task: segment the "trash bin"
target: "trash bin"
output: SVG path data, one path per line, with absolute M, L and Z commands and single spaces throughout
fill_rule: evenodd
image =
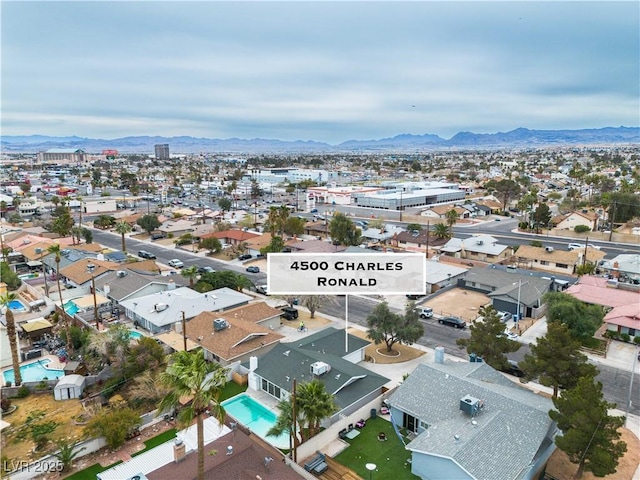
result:
M 370 412 L 370 417 L 371 419 L 375 419 L 377 414 L 377 410 L 375 409 L 371 409 Z

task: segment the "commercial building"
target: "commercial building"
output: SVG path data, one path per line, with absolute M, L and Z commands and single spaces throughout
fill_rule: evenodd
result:
M 155 147 L 155 158 L 158 160 L 169 160 L 170 158 L 169 148 L 169 144 L 156 144 Z

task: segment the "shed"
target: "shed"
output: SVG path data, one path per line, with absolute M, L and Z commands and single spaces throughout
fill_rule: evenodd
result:
M 64 367 L 64 371 L 65 375 L 69 375 L 74 374 L 83 375 L 87 374 L 87 369 L 85 364 L 77 361 L 68 361 Z
M 86 380 L 83 376 L 75 374 L 62 376 L 54 388 L 54 396 L 55 400 L 67 400 L 81 397 L 84 389 Z

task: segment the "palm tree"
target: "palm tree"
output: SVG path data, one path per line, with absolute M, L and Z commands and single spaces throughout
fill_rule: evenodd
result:
M 192 265 L 181 270 L 181 275 L 184 277 L 189 279 L 190 288 L 193 288 L 194 284 L 194 280 L 197 278 L 198 274 L 198 268 L 196 265 Z
M 207 362 L 204 358 L 202 351 L 189 352 L 184 351 L 174 353 L 166 370 L 160 374 L 160 383 L 170 388 L 169 393 L 159 402 L 159 411 L 164 412 L 179 406 L 181 398 L 188 397 L 192 398 L 191 402 L 178 413 L 178 421 L 183 425 L 190 425 L 195 417 L 197 424 L 198 456 L 198 463 L 197 476 L 198 480 L 204 480 L 204 445 L 203 418 L 206 412 L 210 411 L 221 424 L 224 420 L 225 413 L 219 399 L 220 394 L 227 380 L 226 375 L 226 370 L 218 364 Z
M 22 381 L 20 369 L 20 361 L 16 333 L 16 329 L 13 311 L 9 308 L 9 304 L 18 298 L 17 294 L 10 292 L 0 297 L 0 302 L 6 309 L 6 326 L 9 339 L 15 383 L 15 387 L 21 385 Z
M 435 225 L 434 229 L 434 233 L 437 238 L 442 239 L 447 239 L 451 238 L 451 233 L 450 229 L 447 224 L 441 223 Z
M 79 441 L 71 442 L 65 439 L 59 439 L 56 445 L 59 449 L 59 451 L 53 455 L 61 461 L 63 472 L 70 470 L 72 468 L 74 459 L 84 450 L 87 448 L 85 447 L 77 448 L 80 443 Z
M 459 217 L 459 216 L 458 212 L 454 209 L 453 208 L 447 212 L 446 215 L 446 220 L 450 230 L 450 237 L 454 236 L 453 235 L 453 231 L 452 229 L 456 222 Z
M 255 286 L 254 284 L 249 278 L 242 274 L 236 274 L 234 281 L 235 283 L 235 288 L 238 292 L 242 292 L 245 289 L 250 289 Z
M 332 394 L 326 391 L 324 383 L 317 379 L 314 379 L 309 382 L 300 384 L 297 390 L 296 397 L 296 404 L 307 424 L 309 438 L 313 436 L 319 432 L 322 420 L 334 414 L 339 409 Z
M 125 234 L 132 232 L 132 228 L 130 224 L 124 221 L 119 221 L 115 226 L 114 231 L 121 235 L 121 239 L 122 251 L 126 254 Z
M 47 252 L 54 255 L 54 257 L 56 264 L 56 277 L 60 303 L 60 307 L 64 310 L 64 308 L 61 290 L 59 270 L 60 269 L 61 253 L 61 249 L 59 244 L 52 244 L 47 248 Z
M 276 437 L 286 433 L 295 441 L 295 445 L 289 445 L 292 446 L 297 446 L 301 442 L 297 435 L 294 435 L 293 409 L 292 400 L 290 396 L 289 398 L 282 400 L 278 403 L 278 408 L 280 412 L 275 423 L 267 432 L 267 436 L 272 436 Z M 301 425 L 303 421 L 299 408 L 296 413 L 296 424 Z

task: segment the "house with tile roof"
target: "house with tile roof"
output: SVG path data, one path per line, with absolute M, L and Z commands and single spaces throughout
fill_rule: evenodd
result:
M 513 249 L 509 246 L 504 244 L 500 244 L 497 239 L 489 235 L 481 234 L 464 239 L 452 238 L 444 245 L 438 249 L 441 253 L 452 257 L 489 263 L 496 263 L 510 258 L 513 253 Z
M 329 327 L 297 341 L 289 343 L 278 343 L 267 353 L 260 357 L 252 357 L 249 363 L 249 388 L 266 393 L 278 400 L 287 399 L 292 388 L 294 379 L 299 383 L 318 379 L 324 384 L 326 391 L 332 394 L 339 408 L 338 412 L 323 422 L 323 426 L 328 426 L 338 421 L 344 416 L 352 413 L 382 395 L 384 386 L 391 380 L 355 364 L 364 359 L 364 349 L 370 343 L 361 338 L 348 334 L 345 347 L 345 331 Z
M 154 334 L 169 331 L 175 328 L 177 324 L 181 324 L 183 314 L 186 320 L 190 320 L 199 314 L 206 311 L 213 312 L 221 312 L 248 303 L 253 297 L 225 287 L 204 293 L 197 292 L 187 287 L 166 290 L 134 298 L 129 298 L 120 302 L 120 307 L 125 310 L 125 315 L 143 328 Z
M 617 332 L 621 334 L 628 334 L 632 337 L 640 335 L 640 293 L 637 291 L 621 289 L 619 284 L 616 280 L 611 281 L 605 278 L 588 275 L 584 275 L 573 285 L 567 289 L 566 293 L 583 302 L 604 307 L 608 311 L 603 320 L 608 331 Z
M 200 238 L 207 238 L 212 237 L 217 238 L 220 242 L 230 244 L 228 245 L 236 246 L 243 243 L 261 236 L 256 233 L 252 233 L 244 230 L 238 229 L 233 229 L 219 232 L 214 232 L 204 235 Z
M 555 449 L 554 438 L 558 429 L 547 413 L 554 407 L 551 400 L 521 387 L 485 363 L 474 363 L 446 361 L 441 363 L 419 364 L 388 399 L 391 420 L 397 433 L 399 428 L 409 430 L 411 439 L 405 448 L 412 454 L 410 465 L 413 474 L 426 479 L 492 480 L 499 479 L 533 479 L 538 477 Z
M 550 220 L 557 230 L 574 230 L 576 226 L 581 225 L 588 227 L 592 231 L 597 231 L 598 227 L 599 216 L 595 211 L 582 210 L 578 210 L 567 214 L 554 217 Z
M 225 366 L 238 362 L 247 362 L 252 355 L 264 355 L 285 337 L 273 331 L 275 330 L 260 325 L 256 322 L 245 320 L 234 315 L 231 311 L 225 312 L 215 312 L 205 311 L 197 315 L 186 323 L 186 337 L 203 348 L 205 358 Z
M 584 262 L 584 249 L 576 249 L 569 251 L 559 250 L 548 247 L 537 247 L 529 245 L 521 245 L 514 255 L 518 267 L 538 270 L 547 272 L 568 275 L 574 275 L 577 267 Z M 586 261 L 596 264 L 605 257 L 606 253 L 594 248 L 586 247 Z
M 288 246 L 291 252 L 314 253 L 331 253 L 344 251 L 346 247 L 342 245 L 335 245 L 329 242 L 321 240 L 308 240 L 306 241 L 302 241 L 287 243 Z

